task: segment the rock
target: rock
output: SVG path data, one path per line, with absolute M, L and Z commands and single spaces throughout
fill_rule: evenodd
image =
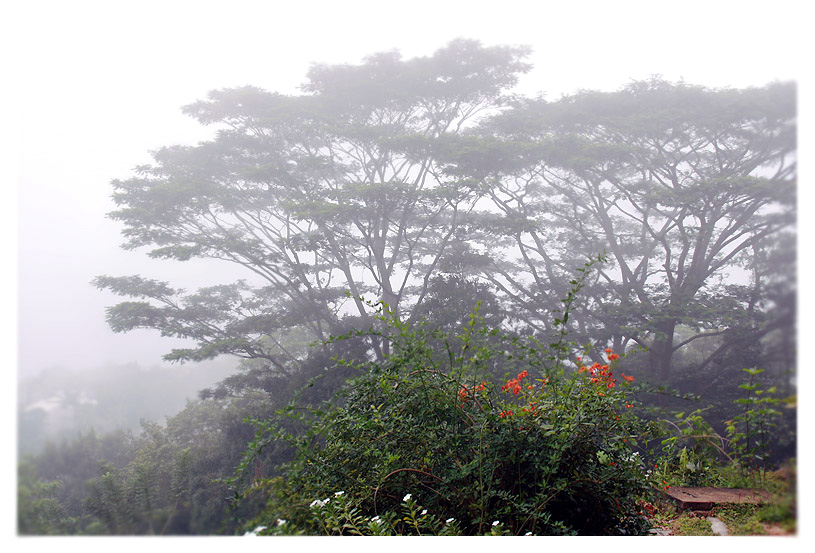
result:
M 711 523 L 711 528 L 714 534 L 725 536 L 729 535 L 728 534 L 728 530 L 726 525 L 720 520 L 715 517 L 711 516 L 707 516 L 706 520 Z

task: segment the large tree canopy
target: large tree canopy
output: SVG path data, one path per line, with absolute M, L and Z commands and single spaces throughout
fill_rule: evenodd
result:
M 455 166 L 455 174 L 467 174 L 486 183 L 491 209 L 482 213 L 482 234 L 492 245 L 501 237 L 505 255 L 492 255 L 478 264 L 486 279 L 503 292 L 533 327 L 544 327 L 548 319 L 539 316 L 558 302 L 573 271 L 585 258 L 606 251 L 610 262 L 600 269 L 599 280 L 589 291 L 589 316 L 574 319 L 582 334 L 610 341 L 618 352 L 631 343 L 650 348 L 650 365 L 661 379 L 667 375 L 674 352 L 695 339 L 720 333 L 737 326 L 756 325 L 756 295 L 762 287 L 758 252 L 777 242 L 778 233 L 795 222 L 795 90 L 792 84 L 774 84 L 761 89 L 716 90 L 655 80 L 634 83 L 615 93 L 582 92 L 555 102 L 528 100 L 488 121 L 478 132 L 465 138 L 472 151 Z M 753 274 L 752 288 L 726 282 L 727 272 L 742 267 Z M 792 320 L 788 313 L 755 329 L 754 339 Z M 689 339 L 675 344 L 674 333 L 680 323 L 699 332 Z
M 242 280 L 186 293 L 166 283 L 139 277 L 98 277 L 96 285 L 132 299 L 108 309 L 112 329 L 157 328 L 165 335 L 195 339 L 196 347 L 172 351 L 167 359 L 194 360 L 232 353 L 283 373 L 298 370 L 308 355 L 302 344 L 378 324 L 366 299 L 384 303 L 401 320 L 437 315 L 440 324 L 453 319 L 467 289 L 483 294 L 491 317 L 518 331 L 547 333 L 578 267 L 605 252 L 609 258 L 583 290 L 584 309 L 575 308 L 569 323 L 579 339 L 612 346 L 617 352 L 638 345 L 649 349 L 649 364 L 657 380 L 668 377 L 675 354 L 698 340 L 717 336 L 720 344 L 698 363 L 701 368 L 740 345 L 792 324 L 795 279 L 769 257 L 795 222 L 795 86 L 783 82 L 746 90 L 712 89 L 656 79 L 633 83 L 616 92 L 580 92 L 552 102 L 509 95 L 520 74 L 528 70 L 524 48 L 485 47 L 475 41 L 457 40 L 428 57 L 404 60 L 395 51 L 371 56 L 358 65 L 314 65 L 299 95 L 283 95 L 249 87 L 216 91 L 184 111 L 215 130 L 213 139 L 195 146 L 162 148 L 133 178 L 114 181 L 116 209 L 110 216 L 123 224 L 126 248 L 148 248 L 149 256 L 184 261 L 195 257 L 229 261 L 245 269 Z M 388 354 L 388 339 L 369 344 L 380 358 Z
M 468 180 L 443 178 L 437 156 L 445 137 L 461 132 L 479 116 L 503 106 L 505 93 L 527 69 L 524 48 L 484 47 L 474 41 L 456 40 L 429 57 L 404 60 L 395 52 L 372 55 L 360 65 L 312 66 L 301 95 L 287 96 L 249 87 L 211 92 L 208 98 L 184 109 L 203 124 L 217 126 L 216 138 L 195 147 L 165 147 L 154 154 L 154 164 L 138 168 L 138 177 L 114 181 L 116 209 L 111 216 L 124 225 L 125 248 L 150 248 L 150 257 L 184 260 L 197 257 L 231 261 L 251 271 L 258 286 L 228 284 L 186 295 L 166 284 L 137 277 L 99 277 L 96 285 L 138 300 L 111 307 L 107 316 L 114 330 L 123 331 L 139 327 L 160 329 L 164 334 L 195 339 L 199 347 L 170 353 L 172 359 L 199 359 L 227 353 L 278 363 L 285 344 L 270 337 L 296 326 L 306 327 L 315 340 L 346 330 L 343 320 L 352 316 L 364 325 L 371 321 L 363 296 L 385 303 L 398 315 L 422 303 L 436 267 L 452 243 L 460 239 L 461 216 L 472 210 L 481 191 Z M 373 344 L 380 356 L 388 342 Z

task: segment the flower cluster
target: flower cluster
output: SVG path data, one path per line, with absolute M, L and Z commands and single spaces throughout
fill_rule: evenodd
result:
M 474 396 L 476 392 L 483 392 L 486 388 L 486 382 L 481 382 L 480 384 L 471 386 L 470 387 L 462 386 L 457 394 L 462 405 L 466 403 L 470 398 Z
M 528 372 L 525 369 L 523 372 L 519 373 L 515 379 L 511 379 L 506 382 L 506 384 L 501 387 L 502 391 L 511 391 L 514 395 L 518 395 L 522 388 L 521 381 L 528 376 Z
M 606 387 L 610 389 L 615 387 L 617 380 L 613 377 L 613 373 L 610 369 L 609 365 L 596 362 L 590 366 L 583 365 L 579 367 L 579 372 L 589 372 L 591 376 L 590 376 L 589 381 L 594 384 L 600 383 L 606 385 Z
M 579 364 L 578 372 L 588 372 L 590 375 L 589 381 L 593 384 L 599 384 L 604 385 L 609 389 L 615 388 L 617 380 L 614 376 L 609 364 L 603 364 L 596 362 L 589 366 L 582 364 L 582 357 L 576 357 Z M 605 351 L 609 363 L 617 360 L 621 357 L 608 347 Z M 620 373 L 623 379 L 629 382 L 633 381 L 634 377 Z

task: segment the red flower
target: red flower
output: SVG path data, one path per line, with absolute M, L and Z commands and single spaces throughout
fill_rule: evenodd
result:
M 623 378 L 627 381 L 633 381 L 636 379 L 632 376 L 628 376 L 623 373 L 621 373 L 622 378 Z

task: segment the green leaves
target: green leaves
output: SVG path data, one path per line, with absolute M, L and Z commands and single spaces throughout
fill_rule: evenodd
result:
M 631 450 L 639 421 L 630 412 L 624 383 L 615 387 L 610 375 L 568 372 L 552 364 L 565 352 L 549 352 L 536 341 L 505 337 L 481 325 L 476 311 L 459 329 L 460 355 L 447 359 L 432 347 L 440 342 L 437 332 L 422 324 L 410 325 L 384 313 L 381 317 L 391 338 L 391 350 L 384 362 L 358 364 L 360 375 L 349 382 L 336 406 L 312 418 L 308 440 L 302 441 L 296 460 L 285 469 L 285 488 L 270 498 L 265 515 L 247 524 L 271 527 L 274 518 L 286 519 L 287 530 L 309 534 L 383 533 L 544 534 L 568 533 L 605 534 L 640 532 L 644 521 L 635 514 L 635 495 L 646 488 L 641 464 Z M 492 366 L 523 371 L 502 389 L 487 380 Z M 271 433 L 257 443 L 268 443 Z
M 749 381 L 738 386 L 747 392 L 745 397 L 737 398 L 734 403 L 743 407 L 743 411 L 728 423 L 726 430 L 731 440 L 731 446 L 741 466 L 742 472 L 752 468 L 759 468 L 762 480 L 767 470 L 767 460 L 772 442 L 776 439 L 773 430 L 777 425 L 775 421 L 783 414 L 773 407 L 781 403 L 780 399 L 774 397 L 775 387 L 764 389 L 756 377 L 763 373 L 763 369 L 754 367 L 742 369 L 749 375 Z
M 527 52 L 525 48 L 483 46 L 476 41 L 456 40 L 429 57 L 405 60 L 393 52 L 373 55 L 358 65 L 313 65 L 301 95 L 288 96 L 248 87 L 215 91 L 184 110 L 203 124 L 217 126 L 213 139 L 193 147 L 167 147 L 154 152 L 154 164 L 141 167 L 134 178 L 113 181 L 116 209 L 110 216 L 124 225 L 125 248 L 147 247 L 151 257 L 184 261 L 198 257 L 233 262 L 261 280 L 269 293 L 255 292 L 254 299 L 270 299 L 265 305 L 253 303 L 251 311 L 287 327 L 306 326 L 318 341 L 343 332 L 343 318 L 350 310 L 367 324 L 373 315 L 362 302 L 344 298 L 347 290 L 353 299 L 368 293 L 388 304 L 396 313 L 416 307 L 426 295 L 428 283 L 454 245 L 465 243 L 459 227 L 482 193 L 470 182 L 447 177 L 443 170 L 442 145 L 448 137 L 461 133 L 482 111 L 494 109 L 501 103 L 501 96 L 529 66 L 522 61 Z M 125 295 L 153 298 L 163 306 L 123 306 L 108 313 L 117 330 L 152 327 L 168 335 L 194 338 L 199 344 L 199 350 L 174 352 L 173 359 L 198 358 L 222 351 L 260 360 L 268 358 L 269 350 L 261 346 L 262 325 L 239 325 L 236 311 L 247 317 L 250 308 L 245 300 L 216 307 L 211 290 L 180 298 L 174 289 L 149 289 L 151 282 L 98 278 L 95 285 Z M 374 344 L 373 350 L 381 357 L 383 345 Z

